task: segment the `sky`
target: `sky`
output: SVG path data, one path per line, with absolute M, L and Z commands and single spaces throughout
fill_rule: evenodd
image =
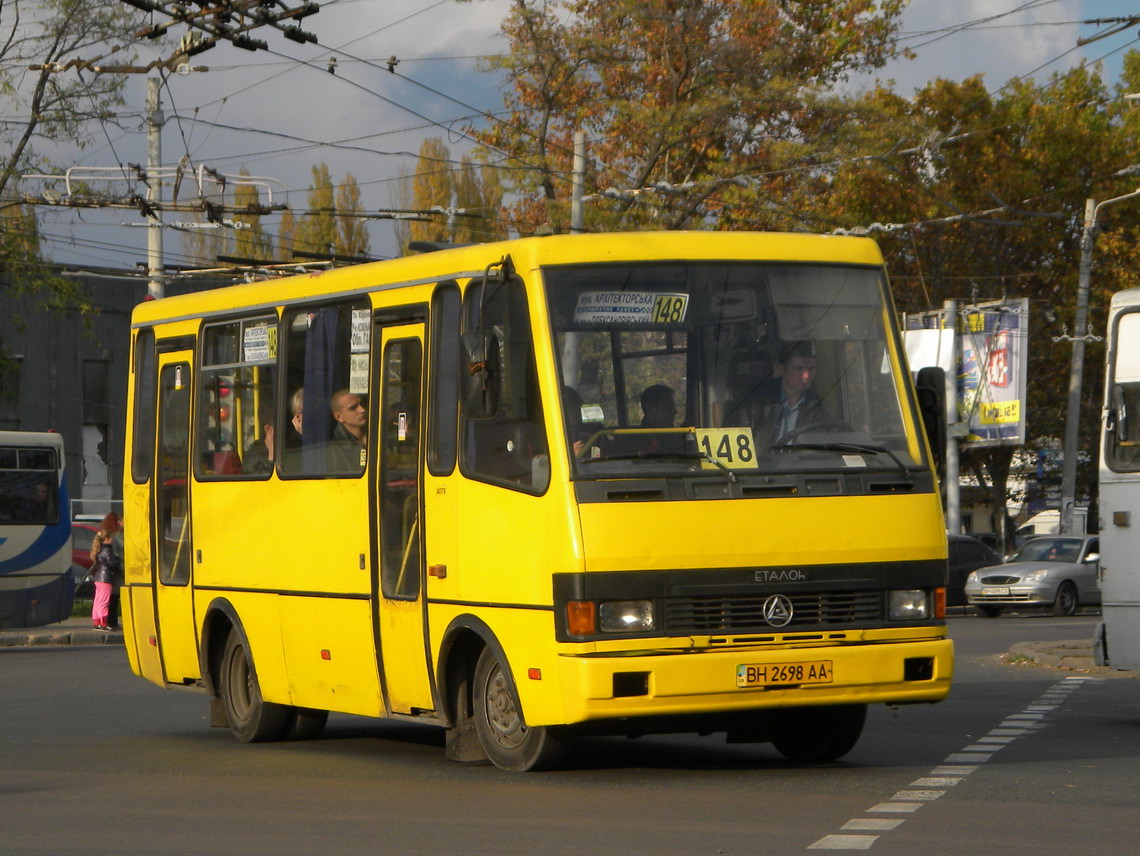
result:
M 174 166 L 182 157 L 230 175 L 243 169 L 273 188 L 273 201 L 304 209 L 313 164 L 326 162 L 335 183 L 351 172 L 360 186 L 363 205 L 368 212 L 400 206 L 393 192 L 400 169 L 411 170 L 421 142 L 430 135 L 443 138 L 456 158 L 470 146 L 460 131 L 472 115 L 502 106 L 496 79 L 479 70 L 479 57 L 503 52 L 507 46 L 498 29 L 511 0 L 325 0 L 317 14 L 301 20 L 301 28 L 317 36 L 317 45 L 301 45 L 268 28 L 256 34 L 268 42 L 269 51 L 246 52 L 224 43 L 191 59 L 209 70 L 171 76 L 163 90 L 162 163 Z M 912 0 L 905 14 L 900 43 L 916 52 L 917 59 L 893 62 L 875 76 L 891 80 L 904 96 L 938 76 L 958 80 L 981 72 L 992 92 L 1019 75 L 1039 78 L 1091 61 L 1103 61 L 1110 82 L 1118 75 L 1121 53 L 1140 42 L 1140 26 L 1078 48 L 1077 41 L 1110 28 L 1081 21 L 1140 13 L 1139 0 Z M 77 266 L 146 267 L 146 233 L 141 215 L 128 211 L 42 208 L 45 251 L 54 260 Z M 146 135 L 142 119 L 146 89 L 144 75 L 132 75 L 121 121 L 98 128 L 94 144 L 82 150 L 55 153 L 62 165 L 101 168 L 147 161 Z M 390 220 L 369 221 L 370 251 L 375 256 L 394 255 L 397 246 Z M 164 254 L 167 264 L 184 264 L 183 240 L 175 230 L 165 229 Z M 869 78 L 850 82 L 856 88 L 874 82 Z M 35 184 L 24 183 L 24 192 L 36 192 Z M 168 213 L 166 221 L 190 219 Z M 399 60 L 389 73 L 389 56 Z M 327 67 L 335 55 L 335 74 Z

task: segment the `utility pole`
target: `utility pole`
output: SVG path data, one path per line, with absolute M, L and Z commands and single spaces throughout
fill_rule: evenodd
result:
M 961 532 L 960 476 L 960 455 L 959 440 L 962 433 L 962 427 L 959 422 L 958 407 L 957 373 L 959 362 L 958 329 L 958 304 L 956 300 L 945 300 L 943 310 L 943 327 L 949 329 L 952 343 L 951 369 L 946 375 L 947 426 L 945 456 L 945 474 L 946 524 L 948 533 L 957 534 Z
M 572 233 L 581 233 L 585 231 L 583 202 L 585 169 L 585 133 L 582 129 L 575 132 L 572 178 L 572 200 L 570 229 Z
M 161 130 L 164 120 L 160 104 L 160 79 L 148 78 L 147 110 L 146 117 L 147 131 L 148 171 L 147 200 L 149 204 L 148 247 L 148 295 L 152 298 L 164 297 L 163 271 L 162 224 L 159 208 L 161 201 L 161 183 L 159 168 L 161 164 Z
M 1087 320 L 1093 249 L 1099 214 L 1102 208 L 1140 195 L 1139 190 L 1098 203 L 1089 198 L 1086 202 L 1080 249 L 1079 277 L 1073 335 L 1069 338 L 1072 344 L 1070 378 L 1063 449 L 1061 498 L 1061 534 L 1072 534 L 1073 510 L 1076 497 L 1076 474 L 1078 459 L 1080 404 L 1086 341 L 1090 338 L 1087 332 Z

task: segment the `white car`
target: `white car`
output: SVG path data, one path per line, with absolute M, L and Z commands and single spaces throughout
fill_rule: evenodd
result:
M 981 568 L 968 574 L 965 586 L 967 602 L 977 607 L 984 616 L 996 617 L 1004 608 L 1022 606 L 1051 606 L 1054 615 L 1075 615 L 1081 605 L 1099 605 L 1101 601 L 1099 582 L 1099 539 L 1095 536 L 1046 536 L 1029 540 L 1003 564 Z

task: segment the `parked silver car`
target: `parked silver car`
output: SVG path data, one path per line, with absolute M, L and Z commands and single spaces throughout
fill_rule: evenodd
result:
M 965 586 L 967 601 L 985 615 L 995 617 L 1005 608 L 1016 606 L 1051 606 L 1054 615 L 1074 615 L 1081 605 L 1099 605 L 1101 600 L 1099 584 L 1099 539 L 1095 536 L 1045 536 L 1029 540 L 1004 564 L 981 568 L 968 574 Z

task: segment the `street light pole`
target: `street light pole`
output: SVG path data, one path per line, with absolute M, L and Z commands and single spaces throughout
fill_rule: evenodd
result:
M 1071 337 L 1072 353 L 1063 455 L 1061 498 L 1061 534 L 1071 534 L 1075 496 L 1079 433 L 1080 404 L 1086 342 L 1088 338 L 1087 329 L 1088 304 L 1092 264 L 1092 254 L 1099 214 L 1102 208 L 1140 195 L 1139 190 L 1098 203 L 1091 199 L 1086 200 L 1084 223 L 1081 238 L 1081 251 L 1074 331 Z

